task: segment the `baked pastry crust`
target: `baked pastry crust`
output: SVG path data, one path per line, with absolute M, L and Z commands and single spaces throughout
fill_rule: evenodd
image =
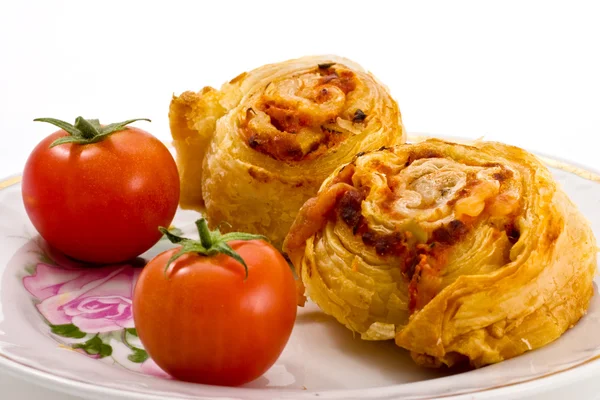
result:
M 429 139 L 422 143 L 398 146 L 366 154 L 339 168 L 325 180 L 318 194 L 302 207 L 284 244 L 311 299 L 330 315 L 366 340 L 394 339 L 397 345 L 409 350 L 417 364 L 434 368 L 468 361 L 473 368 L 495 363 L 543 346 L 558 338 L 586 313 L 593 291 L 593 279 L 597 269 L 597 246 L 589 224 L 536 157 L 518 148 L 498 143 L 478 142 L 470 146 Z
M 268 236 L 274 244 L 280 246 L 299 209 L 308 198 L 315 195 L 324 179 L 339 165 L 350 161 L 357 152 L 405 142 L 405 135 L 398 107 L 386 88 L 372 75 L 350 60 L 333 56 L 313 56 L 264 66 L 234 78 L 219 90 L 207 87 L 198 92 L 186 92 L 173 98 L 170 106 L 169 119 L 181 177 L 181 207 L 203 211 L 213 227 L 225 221 L 221 228 L 262 234 Z

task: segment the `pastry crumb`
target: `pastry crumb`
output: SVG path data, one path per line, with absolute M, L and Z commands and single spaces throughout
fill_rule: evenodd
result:
M 525 343 L 527 346 L 529 350 L 532 350 L 533 349 L 531 345 L 527 339 L 523 338 L 521 338 L 521 341 Z

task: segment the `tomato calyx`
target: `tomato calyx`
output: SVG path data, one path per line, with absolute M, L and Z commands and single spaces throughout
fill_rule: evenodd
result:
M 222 234 L 218 228 L 212 231 L 208 227 L 206 219 L 202 218 L 195 222 L 198 231 L 200 240 L 194 240 L 176 235 L 170 232 L 165 227 L 159 227 L 160 232 L 164 234 L 168 240 L 175 244 L 181 244 L 179 251 L 169 258 L 165 267 L 165 276 L 171 263 L 185 254 L 190 253 L 195 253 L 209 257 L 221 253 L 231 257 L 243 265 L 245 272 L 245 280 L 248 276 L 248 268 L 242 257 L 228 245 L 228 241 L 241 240 L 264 240 L 268 242 L 268 240 L 265 236 L 240 232 L 233 232 Z
M 101 125 L 98 119 L 85 119 L 80 116 L 76 118 L 74 125 L 64 121 L 52 118 L 38 118 L 33 120 L 37 122 L 46 122 L 56 126 L 62 129 L 69 134 L 54 141 L 49 148 L 62 144 L 69 143 L 74 143 L 84 145 L 98 142 L 104 139 L 110 134 L 127 129 L 126 126 L 134 122 L 141 120 L 151 122 L 150 119 L 142 118 L 126 120 L 126 121 L 105 125 Z

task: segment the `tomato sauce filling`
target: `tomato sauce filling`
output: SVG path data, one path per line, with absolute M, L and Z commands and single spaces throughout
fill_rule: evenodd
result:
M 491 178 L 497 182 L 478 179 L 475 173 L 467 172 L 466 184 L 445 203 L 454 208 L 454 218 L 427 232 L 415 223 L 393 232 L 384 234 L 371 229 L 362 213 L 362 205 L 372 189 L 357 180 L 353 182 L 356 169 L 355 160 L 364 154 L 359 153 L 351 164 L 346 165 L 323 191 L 316 197 L 310 200 L 302 207 L 286 241 L 287 250 L 301 249 L 306 240 L 325 226 L 328 221 L 341 221 L 352 229 L 353 234 L 382 257 L 389 257 L 390 262 L 396 263 L 408 285 L 409 299 L 409 311 L 413 313 L 421 309 L 441 291 L 442 274 L 448 263 L 448 257 L 455 246 L 467 239 L 470 233 L 483 223 L 492 226 L 498 235 L 506 234 L 508 247 L 518 242 L 520 234 L 515 220 L 520 208 L 519 200 L 512 197 L 508 190 L 513 175 L 512 171 L 498 164 L 490 165 L 479 165 L 479 167 L 495 168 L 499 171 L 491 173 Z M 375 158 L 368 163 L 370 169 L 388 177 L 388 185 L 399 170 Z M 393 184 L 384 195 L 379 207 L 393 219 L 393 203 L 397 198 Z M 415 160 L 423 158 L 443 158 L 443 155 L 426 149 L 418 149 L 409 154 L 409 161 L 400 169 L 409 167 Z M 440 197 L 446 195 L 441 188 Z
M 361 213 L 361 205 L 364 197 L 357 189 L 351 189 L 341 196 L 336 206 L 337 216 L 347 225 L 353 229 L 353 233 L 361 238 L 362 242 L 367 246 L 372 247 L 379 256 L 386 257 L 390 256 L 398 259 L 401 272 L 409 284 L 409 309 L 411 313 L 425 306 L 437 293 L 437 288 L 431 285 L 421 286 L 422 275 L 426 274 L 435 279 L 445 264 L 445 257 L 450 247 L 463 238 L 469 231 L 471 227 L 459 220 L 454 220 L 449 223 L 434 230 L 429 240 L 425 243 L 419 243 L 414 234 L 408 230 L 382 234 L 370 229 L 365 219 Z
M 465 238 L 482 218 L 493 217 L 489 212 L 480 212 L 473 216 L 465 214 L 442 225 L 430 232 L 425 242 L 420 242 L 410 230 L 398 231 L 387 234 L 382 234 L 370 229 L 360 210 L 369 188 L 365 187 L 356 188 L 351 186 L 353 169 L 338 180 L 348 184 L 344 193 L 338 196 L 334 214 L 349 227 L 362 241 L 367 246 L 372 247 L 379 256 L 396 258 L 402 274 L 409 284 L 409 311 L 413 313 L 422 308 L 439 292 L 440 274 L 447 263 L 447 258 L 451 248 Z M 470 174 L 466 184 L 448 204 L 455 207 L 462 200 L 478 194 L 483 183 Z M 519 238 L 519 232 L 514 223 L 514 217 L 500 209 L 499 215 L 504 222 L 500 229 L 504 229 L 512 246 Z M 510 170 L 494 165 L 501 168 L 500 172 L 494 174 L 493 178 L 500 182 L 500 188 L 513 175 Z M 418 154 L 410 154 L 409 165 L 415 160 L 423 157 L 430 158 L 437 158 L 442 156 L 430 151 L 425 151 Z M 499 208 L 494 204 L 505 201 L 501 192 L 496 198 L 487 198 L 485 204 L 489 206 L 492 212 Z M 372 165 L 377 171 L 387 174 L 391 172 L 391 168 L 387 165 L 376 162 Z M 381 207 L 389 210 L 392 198 L 390 189 L 390 194 Z M 514 204 L 510 204 L 511 213 L 517 210 Z
M 240 128 L 248 146 L 254 150 L 280 161 L 291 162 L 314 159 L 343 142 L 352 133 L 336 125 L 336 121 L 346 110 L 345 97 L 357 88 L 358 78 L 354 72 L 332 63 L 320 65 L 306 75 L 288 78 L 299 82 L 272 82 L 264 88 L 264 92 L 246 112 L 245 116 L 241 119 Z M 362 124 L 368 116 L 361 110 L 350 110 L 354 114 L 349 116 L 352 123 Z

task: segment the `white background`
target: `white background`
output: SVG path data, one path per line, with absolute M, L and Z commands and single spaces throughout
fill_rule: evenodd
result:
M 0 177 L 19 173 L 33 145 L 55 129 L 50 125 L 32 122 L 35 117 L 53 117 L 72 121 L 79 115 L 108 123 L 136 117 L 149 117 L 153 122 L 136 125 L 168 141 L 168 107 L 172 94 L 209 85 L 218 86 L 241 72 L 263 64 L 311 54 L 335 53 L 356 60 L 387 85 L 399 103 L 407 130 L 498 140 L 566 158 L 600 169 L 600 158 L 597 145 L 600 134 L 600 3 L 571 1 L 557 2 L 454 2 L 314 1 L 264 2 L 255 0 L 239 2 L 127 1 L 77 2 L 0 0 Z M 0 373 L 0 391 L 5 399 L 51 399 L 49 392 L 29 386 Z M 579 389 L 573 398 L 593 398 Z M 68 399 L 61 394 L 52 399 Z M 557 394 L 543 398 L 562 398 Z

